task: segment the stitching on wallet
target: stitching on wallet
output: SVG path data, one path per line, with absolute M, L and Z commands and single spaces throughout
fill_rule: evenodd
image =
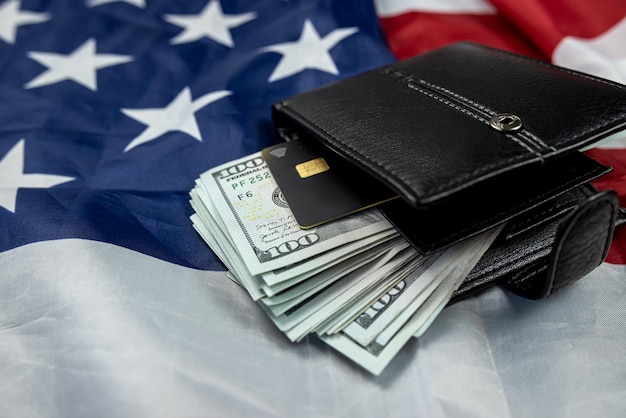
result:
M 413 75 L 407 74 L 400 70 L 384 69 L 381 73 L 394 79 L 405 83 L 408 87 L 439 101 L 455 109 L 473 117 L 489 126 L 490 122 L 487 119 L 498 113 L 486 106 L 463 96 L 446 88 L 434 84 L 422 79 L 415 79 Z M 523 130 L 515 134 L 506 134 L 506 137 L 535 154 L 543 161 L 542 155 L 539 151 L 552 148 L 546 144 L 530 132 Z M 472 111 L 464 109 L 452 102 L 418 87 L 415 83 L 420 84 L 432 90 L 438 91 L 455 99 L 465 104 L 470 107 Z M 531 145 L 538 149 L 536 150 L 532 149 Z M 527 140 L 526 144 L 522 139 Z M 483 115 L 476 114 L 482 112 Z
M 433 89 L 439 90 L 456 98 L 467 103 L 468 103 L 481 110 L 485 113 L 490 117 L 495 113 L 493 110 L 481 104 L 463 96 L 444 87 L 433 84 L 422 79 L 420 79 L 417 81 L 424 85 Z
M 486 119 L 467 110 L 462 108 L 459 106 L 443 98 L 437 96 L 419 87 L 411 82 L 406 85 L 410 88 L 428 96 L 441 102 L 461 112 L 478 120 L 483 123 L 488 125 L 490 123 Z
M 570 199 L 568 200 L 548 209 L 542 211 L 529 218 L 526 218 L 518 223 L 512 224 L 511 227 L 514 231 L 519 229 L 523 230 L 527 229 L 532 226 L 536 220 L 543 218 L 547 216 L 556 215 L 564 209 L 571 208 L 572 204 L 577 202 L 577 199 Z
M 533 142 L 540 145 L 538 145 L 538 146 L 555 151 L 557 150 L 552 146 L 547 145 L 543 140 L 531 132 L 525 129 L 523 129 L 519 134 L 526 137 L 526 138 L 529 142 Z
M 490 116 L 493 116 L 496 112 L 486 106 L 479 103 L 441 86 L 436 85 L 420 78 L 419 82 L 433 89 L 442 91 L 447 94 L 451 95 L 461 101 L 464 101 L 481 110 Z M 556 147 L 547 145 L 543 140 L 527 129 L 523 129 L 516 135 L 519 135 L 538 148 L 545 148 L 555 152 L 557 151 Z M 622 88 L 623 90 L 623 87 L 616 84 L 613 84 L 604 80 L 571 71 L 540 62 L 527 57 L 519 57 L 527 59 L 531 62 L 551 68 L 553 68 L 574 75 L 578 75 L 600 82 Z M 600 129 L 620 119 L 621 118 L 615 118 L 615 119 L 603 122 L 595 126 L 591 131 Z M 555 145 L 560 145 L 571 141 L 573 139 L 569 138 L 568 139 L 557 141 Z M 517 56 L 513 54 L 507 53 L 508 55 Z M 581 135 L 574 137 L 578 139 Z
M 544 143 L 542 140 L 527 130 L 523 129 L 516 133 L 518 135 L 524 139 L 538 148 L 543 149 L 548 149 L 553 148 Z
M 285 102 L 285 107 L 302 120 L 307 122 L 327 136 L 350 150 L 353 155 L 356 155 L 372 164 L 385 170 L 386 174 L 391 177 L 397 182 L 406 185 L 406 182 L 403 180 L 388 167 L 366 156 L 359 152 L 352 146 L 337 140 L 337 138 L 315 122 L 306 117 Z M 438 193 L 451 187 L 460 184 L 467 179 L 484 173 L 492 170 L 492 169 L 510 165 L 512 163 L 526 159 L 526 154 L 522 154 L 514 157 L 483 166 L 471 172 L 456 176 L 455 178 L 433 189 L 433 192 Z
M 489 121 L 483 117 L 466 109 L 465 109 L 454 103 L 442 97 L 435 95 L 413 83 L 423 81 L 421 80 L 416 80 L 410 75 L 406 75 L 400 71 L 396 71 L 392 74 L 388 71 L 383 71 L 382 74 L 392 77 L 394 80 L 406 83 L 406 86 L 414 90 L 440 102 L 479 121 L 488 126 L 489 126 Z M 543 161 L 542 155 L 536 150 L 532 149 L 529 145 L 512 135 L 506 134 L 505 136 L 535 155 Z M 462 97 L 452 92 L 449 93 L 456 96 L 455 97 L 461 98 Z M 474 103 L 468 99 L 464 100 Z M 483 105 L 482 108 L 487 109 Z M 483 110 L 487 113 L 489 111 Z
M 429 82 L 420 78 L 419 82 L 433 89 L 441 91 L 473 106 L 481 110 L 490 117 L 496 114 L 497 112 L 486 106 L 448 89 Z M 542 140 L 531 132 L 523 128 L 517 134 L 536 147 L 542 149 L 540 148 L 554 149 L 554 147 L 549 146 Z
M 441 97 L 439 97 L 423 89 L 416 85 L 411 82 L 407 84 L 408 87 L 439 101 L 457 110 L 474 118 L 487 125 L 489 125 L 489 121 L 484 118 L 461 107 Z M 543 161 L 542 155 L 536 150 L 532 149 L 529 145 L 522 141 L 518 138 L 510 134 L 504 135 L 511 140 L 524 148 L 538 157 Z
M 505 134 L 505 136 L 515 142 L 519 145 L 522 146 L 539 157 L 542 162 L 544 161 L 543 156 L 537 151 L 532 149 L 529 145 L 522 141 L 518 138 L 513 135 L 509 134 Z

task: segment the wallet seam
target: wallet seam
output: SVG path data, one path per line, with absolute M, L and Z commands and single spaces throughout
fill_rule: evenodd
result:
M 478 166 L 471 171 L 459 174 L 435 185 L 421 185 L 419 189 L 415 188 L 410 179 L 405 178 L 404 173 L 395 169 L 393 164 L 378 161 L 377 157 L 363 154 L 354 144 L 342 140 L 306 116 L 306 107 L 302 108 L 304 115 L 294 108 L 291 100 L 284 100 L 280 110 L 293 118 L 303 126 L 308 128 L 312 134 L 340 153 L 345 153 L 348 159 L 352 159 L 362 168 L 376 176 L 409 201 L 413 207 L 427 204 L 465 187 L 480 181 L 487 177 L 495 176 L 508 167 L 528 164 L 544 161 L 544 157 L 564 153 L 582 144 L 595 142 L 596 138 L 603 137 L 626 126 L 626 121 L 622 114 L 587 127 L 585 130 L 560 139 L 554 139 L 554 143 L 544 150 L 543 154 L 532 149 L 530 143 L 534 146 L 546 143 L 526 128 L 512 136 L 508 133 L 504 135 L 524 150 L 513 155 L 499 159 L 491 163 Z M 489 125 L 488 121 L 482 116 L 480 110 L 485 111 L 486 107 L 453 91 L 410 76 L 414 81 L 409 85 L 412 89 L 480 122 Z M 605 80 L 559 67 L 527 57 L 473 43 L 465 43 L 470 49 L 484 49 L 527 61 L 533 66 L 550 68 L 558 72 L 570 74 L 576 77 L 585 78 L 624 90 L 624 86 L 612 83 Z M 396 71 L 400 76 L 404 73 L 392 65 L 377 71 L 382 76 L 386 70 L 386 78 L 391 81 L 404 82 L 399 76 L 394 79 L 392 72 Z M 419 81 L 425 82 L 430 89 L 416 85 Z M 607 126 L 612 126 L 609 132 L 603 131 Z M 447 97 L 443 92 L 449 92 Z
M 540 212 L 517 223 L 511 226 L 516 230 L 520 230 L 525 231 L 534 227 L 536 222 L 539 218 L 543 218 L 547 215 L 558 215 L 558 212 L 562 212 L 564 210 L 570 210 L 574 207 L 572 204 L 577 202 L 577 199 L 569 199 L 568 201 L 562 202 Z M 520 234 L 515 234 L 516 236 Z
M 366 161 L 384 170 L 386 175 L 393 178 L 395 182 L 402 184 L 404 189 L 411 190 L 411 187 L 406 187 L 407 183 L 403 180 L 393 171 L 391 167 L 387 167 L 357 151 L 352 145 L 340 141 L 333 135 L 325 129 L 293 108 L 289 106 L 288 102 L 283 102 L 284 110 L 289 112 L 311 125 L 331 139 L 334 146 L 340 145 L 348 149 L 352 154 L 352 156 L 357 156 Z M 471 172 L 460 175 L 436 187 L 431 189 L 434 194 L 438 194 L 446 190 L 462 185 L 465 180 L 499 168 L 508 166 L 519 161 L 530 162 L 534 160 L 528 160 L 528 154 L 520 154 L 513 157 L 509 157 L 508 159 L 485 165 Z M 418 198 L 414 200 L 420 200 L 418 196 L 414 193 L 408 194 Z M 540 155 L 537 159 L 541 160 L 543 159 Z M 432 194 L 426 197 L 432 199 Z
M 612 82 L 612 81 L 590 75 L 561 67 L 526 56 L 515 54 L 511 52 L 490 47 L 485 45 L 468 42 L 467 45 L 478 49 L 483 48 L 502 55 L 506 55 L 515 59 L 526 61 L 536 65 L 541 66 L 574 76 L 584 78 L 610 86 L 625 90 L 625 86 L 621 84 Z M 572 142 L 573 139 L 578 139 L 587 136 L 589 132 L 595 132 L 617 121 L 623 120 L 622 121 L 621 125 L 624 126 L 623 117 L 615 117 L 612 119 L 593 126 L 592 129 L 573 137 L 556 141 L 553 147 L 556 147 L 564 143 Z
M 389 66 L 378 72 L 398 82 L 404 81 L 406 86 L 439 101 L 480 121 L 489 126 L 490 122 L 486 120 L 468 110 L 459 107 L 455 104 L 417 87 L 414 83 L 419 83 L 434 90 L 438 90 L 452 96 L 458 100 L 472 106 L 485 113 L 490 117 L 497 113 L 488 107 L 446 88 L 415 77 L 414 75 L 394 68 L 393 66 Z M 577 135 L 556 141 L 553 145 L 548 145 L 542 140 L 534 134 L 526 129 L 523 129 L 517 134 L 540 150 L 550 150 L 554 153 L 558 152 L 557 147 L 565 143 L 578 142 L 578 140 L 587 136 L 592 132 L 596 132 L 617 121 L 622 121 L 622 116 L 617 116 L 612 119 L 594 125 L 588 130 Z M 535 154 L 543 161 L 542 155 L 538 152 L 533 150 L 524 142 L 509 134 L 504 135 L 526 148 L 531 152 Z M 536 61 L 529 58 L 530 62 L 561 70 L 560 67 L 558 67 Z M 393 76 L 392 72 L 402 77 L 402 79 Z M 563 70 L 577 76 L 577 72 L 571 72 Z M 591 78 L 592 80 L 602 82 L 601 78 L 597 80 Z
M 433 89 L 438 90 L 450 95 L 463 102 L 465 102 L 477 108 L 485 113 L 490 118 L 499 113 L 491 108 L 444 87 L 434 84 L 420 78 L 419 82 Z M 557 150 L 552 146 L 547 145 L 543 140 L 527 129 L 523 128 L 518 132 L 516 134 L 523 138 L 532 145 L 534 145 L 538 150 L 546 149 L 550 149 L 555 152 Z M 508 136 L 514 136 L 511 134 L 505 134 Z
M 400 70 L 396 70 L 391 67 L 387 67 L 378 73 L 407 87 L 442 103 L 479 121 L 490 128 L 490 123 L 488 119 L 496 113 L 495 111 L 470 99 L 468 99 L 452 91 L 428 82 L 422 79 L 416 79 L 412 74 L 406 73 Z M 503 135 L 535 155 L 543 161 L 542 155 L 528 144 L 515 136 L 510 134 Z M 427 90 L 427 88 L 453 96 L 453 98 L 439 96 L 434 93 Z M 534 146 L 540 150 L 542 147 L 536 144 L 536 142 L 520 135 Z M 460 103 L 458 104 L 453 102 L 454 98 L 471 109 L 462 108 Z M 424 85 L 422 87 L 416 85 L 416 83 Z M 478 108 L 473 110 L 472 106 Z
M 498 112 L 485 105 L 464 96 L 458 93 L 446 88 L 419 78 L 418 82 L 432 89 L 441 91 L 445 94 L 450 95 L 462 102 L 464 102 L 476 108 L 484 113 L 486 117 L 490 118 L 497 114 Z M 542 140 L 534 134 L 523 127 L 519 132 L 516 133 L 538 149 L 550 149 L 555 150 L 553 146 L 549 146 Z M 507 134 L 505 135 L 509 136 L 512 134 Z
M 416 85 L 411 83 L 407 83 L 407 87 L 438 101 L 463 113 L 483 123 L 484 125 L 489 126 L 489 121 L 482 116 L 476 114 L 444 98 L 438 96 Z M 538 157 L 543 160 L 542 156 L 537 150 L 533 150 L 529 145 L 512 135 L 504 135 L 517 144 L 524 148 L 529 152 L 534 154 Z

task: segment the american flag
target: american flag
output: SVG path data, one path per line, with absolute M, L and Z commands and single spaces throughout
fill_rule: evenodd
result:
M 4 251 L 34 242 L 75 238 L 101 241 L 134 250 L 184 266 L 215 270 L 224 269 L 190 226 L 188 194 L 199 174 L 214 166 L 254 152 L 279 140 L 270 123 L 270 104 L 290 95 L 393 60 L 371 6 L 365 7 L 358 1 L 316 3 L 289 1 L 239 2 L 197 1 L 117 1 L 97 0 L 64 2 L 7 0 L 0 4 L 0 54 L 2 72 L 0 88 L 1 221 L 0 250 Z
M 48 313 L 68 326 L 92 315 L 90 309 L 78 312 L 75 300 L 131 325 L 133 308 L 117 309 L 119 301 L 99 299 L 86 288 L 77 288 L 63 277 L 83 277 L 101 294 L 115 287 L 131 292 L 119 277 L 145 263 L 145 255 L 160 261 L 148 274 L 158 287 L 173 276 L 187 277 L 193 269 L 213 279 L 225 268 L 191 227 L 188 193 L 199 173 L 281 141 L 270 122 L 270 104 L 292 95 L 459 40 L 472 40 L 626 83 L 626 0 L 559 0 L 338 0 L 0 0 L 0 336 L 1 374 L 18 379 L 31 389 L 4 387 L 2 400 L 46 395 L 38 410 L 55 404 L 59 416 L 69 411 L 60 406 L 73 404 L 71 397 L 33 390 L 41 376 L 32 365 L 45 363 L 53 369 L 76 368 L 84 340 L 56 325 L 37 329 L 41 345 L 32 345 L 32 317 L 45 318 Z M 590 152 L 591 156 L 615 168 L 613 173 L 596 182 L 598 187 L 615 189 L 626 206 L 626 140 Z M 174 312 L 186 303 L 185 283 L 159 289 L 164 298 L 150 303 L 134 295 L 133 306 Z M 617 232 L 607 263 L 626 264 L 626 231 Z M 88 347 L 91 351 L 119 345 L 101 340 Z M 31 300 L 27 293 L 37 288 L 51 291 Z M 86 381 L 61 375 L 78 390 Z M 129 336 L 143 327 L 122 328 L 122 335 Z M 45 346 L 51 347 L 44 360 L 37 356 Z M 44 383 L 62 379 L 52 372 Z M 140 355 L 128 364 L 141 364 Z M 85 328 L 104 326 L 96 321 Z M 116 380 L 122 374 L 105 376 Z M 157 394 L 168 392 L 164 385 Z M 74 357 L 65 352 L 71 346 Z
M 622 42 L 626 35 L 626 3 L 622 0 L 608 1 L 606 7 L 591 1 L 555 2 L 380 0 L 376 3 L 387 38 L 382 32 L 373 6 L 362 1 L 196 1 L 104 0 L 46 1 L 6 0 L 0 4 L 0 188 L 0 252 L 35 242 L 73 238 L 101 241 L 128 248 L 184 266 L 214 270 L 223 268 L 189 225 L 188 192 L 198 174 L 221 163 L 246 155 L 279 141 L 269 118 L 270 104 L 286 97 L 390 62 L 394 55 L 402 59 L 455 41 L 468 39 L 529 55 L 626 83 L 626 67 Z M 624 195 L 625 151 L 596 151 L 591 155 L 616 168 L 615 173 L 597 183 L 603 188 L 616 188 Z M 622 262 L 626 257 L 626 249 L 612 251 L 609 261 Z

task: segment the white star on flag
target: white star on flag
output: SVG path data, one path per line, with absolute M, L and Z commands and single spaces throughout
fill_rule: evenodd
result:
M 124 114 L 148 126 L 140 135 L 135 138 L 128 144 L 124 150 L 126 152 L 139 145 L 156 139 L 166 133 L 172 131 L 180 131 L 186 133 L 199 141 L 203 140 L 195 118 L 195 113 L 204 107 L 222 98 L 232 94 L 232 92 L 223 90 L 209 93 L 202 96 L 193 101 L 190 90 L 186 86 L 165 108 L 137 109 L 121 109 Z
M 16 145 L 14 145 L 0 161 L 0 206 L 4 207 L 10 211 L 15 212 L 18 188 L 48 188 L 76 179 L 71 177 L 57 175 L 35 174 L 27 174 L 23 172 L 24 160 L 24 148 L 25 140 L 21 139 Z
M 28 11 L 20 11 L 20 0 L 9 0 L 0 5 L 0 38 L 9 43 L 14 43 L 17 35 L 17 28 L 22 25 L 37 23 L 40 23 L 49 20 L 52 16 L 48 13 L 40 13 Z
M 90 38 L 75 50 L 68 55 L 54 53 L 40 52 L 28 52 L 28 56 L 49 68 L 24 86 L 27 89 L 44 86 L 66 80 L 72 80 L 96 92 L 97 88 L 96 70 L 128 62 L 133 60 L 132 56 L 119 55 L 115 54 L 96 54 L 96 43 L 95 39 Z
M 124 2 L 135 6 L 141 8 L 145 8 L 145 0 L 89 0 L 88 2 L 88 6 L 90 7 L 94 7 L 105 4 L 109 3 L 120 2 Z
M 338 75 L 339 72 L 329 52 L 339 42 L 357 32 L 358 28 L 344 28 L 333 30 L 325 36 L 321 38 L 311 21 L 307 19 L 304 24 L 300 37 L 297 41 L 277 44 L 268 46 L 260 49 L 261 52 L 277 52 L 283 55 L 280 61 L 268 79 L 269 83 L 275 81 L 288 77 L 306 69 L 314 69 Z
M 234 42 L 230 33 L 230 29 L 237 27 L 256 18 L 256 13 L 252 12 L 235 15 L 225 15 L 219 2 L 217 1 L 210 1 L 198 15 L 165 15 L 164 20 L 177 26 L 185 28 L 182 32 L 169 41 L 173 44 L 178 44 L 192 42 L 207 37 L 223 45 L 230 47 L 234 47 Z

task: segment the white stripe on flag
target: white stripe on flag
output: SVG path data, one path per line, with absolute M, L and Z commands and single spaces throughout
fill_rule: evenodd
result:
M 444 2 L 437 0 L 375 0 L 375 6 L 380 17 L 388 17 L 412 11 L 418 11 L 436 13 L 467 14 L 495 14 L 496 10 L 490 3 L 484 0 L 452 0 Z
M 313 338 L 292 345 L 247 295 L 220 272 L 193 270 L 110 244 L 77 239 L 32 243 L 0 254 L 0 374 L 6 384 L 0 385 L 0 416 L 74 416 L 80 411 L 116 417 L 157 416 L 259 416 L 312 418 L 322 416 L 395 417 L 468 415 L 485 417 L 544 416 L 624 416 L 623 398 L 626 333 L 626 267 L 604 264 L 586 278 L 544 301 L 530 301 L 508 294 L 497 287 L 447 308 L 418 343 L 409 343 L 377 380 Z
M 598 76 L 622 83 L 626 83 L 626 49 L 625 45 L 626 35 L 626 18 L 623 18 L 620 22 L 596 38 L 586 39 L 569 36 L 563 38 L 553 52 L 552 60 L 555 64 Z

